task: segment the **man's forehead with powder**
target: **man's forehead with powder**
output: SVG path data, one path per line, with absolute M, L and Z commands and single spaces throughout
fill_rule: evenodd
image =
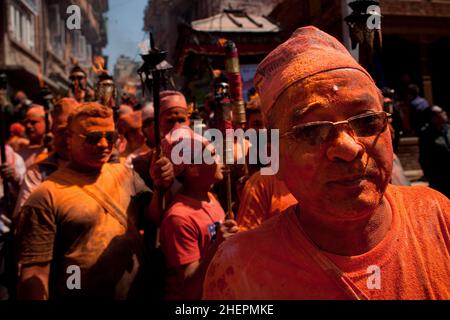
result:
M 379 93 L 376 87 L 364 78 L 365 75 L 356 70 L 348 70 L 342 69 L 319 74 L 294 84 L 290 87 L 281 95 L 276 104 L 284 109 L 284 113 L 291 121 L 291 125 L 297 124 L 307 121 L 333 120 L 336 113 L 336 107 L 342 107 L 342 113 L 346 114 L 348 117 L 372 110 L 375 111 L 381 111 L 381 102 Z M 312 115 L 320 117 L 319 118 L 308 120 Z
M 115 130 L 113 117 L 112 116 L 108 118 L 94 117 L 85 115 L 81 115 L 75 119 L 75 121 L 71 125 L 71 130 L 77 132 L 84 132 L 91 131 L 94 129 L 102 128 L 102 131 L 110 131 Z
M 352 69 L 357 70 L 366 76 L 369 81 L 373 82 L 372 78 L 362 66 L 358 64 L 343 45 L 336 39 L 313 26 L 308 26 L 296 30 L 290 38 L 267 55 L 257 68 L 254 79 L 255 88 L 261 97 L 261 103 L 263 115 L 267 118 L 271 110 L 276 102 L 286 89 L 293 84 L 323 72 L 341 69 Z

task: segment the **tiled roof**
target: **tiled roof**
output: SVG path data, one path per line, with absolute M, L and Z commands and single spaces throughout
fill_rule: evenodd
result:
M 191 26 L 193 30 L 207 32 L 253 32 L 257 33 L 276 32 L 280 31 L 279 27 L 268 20 L 267 18 L 250 14 L 248 14 L 241 10 L 225 10 L 223 12 L 213 16 L 191 22 Z

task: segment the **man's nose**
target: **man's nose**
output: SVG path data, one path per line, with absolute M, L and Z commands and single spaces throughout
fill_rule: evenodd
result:
M 105 148 L 105 149 L 109 147 L 110 144 L 109 144 L 107 139 L 104 137 L 102 137 L 97 144 L 98 147 L 101 148 Z
M 355 138 L 349 131 L 345 130 L 340 130 L 336 132 L 336 136 L 334 140 L 330 144 L 326 152 L 328 159 L 332 161 L 337 161 L 342 160 L 348 162 L 352 161 L 359 156 L 363 156 L 362 155 L 364 148 Z

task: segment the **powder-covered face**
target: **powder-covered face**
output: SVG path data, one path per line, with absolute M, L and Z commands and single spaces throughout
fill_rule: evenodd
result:
M 35 142 L 38 141 L 44 136 L 46 128 L 45 125 L 45 115 L 44 115 L 40 113 L 35 113 L 30 109 L 31 111 L 27 113 L 26 117 L 24 121 L 24 125 L 26 130 L 27 137 L 29 138 L 31 142 Z
M 174 108 L 172 108 L 164 112 L 160 115 L 160 130 L 163 135 L 167 134 L 173 129 L 176 124 L 183 125 L 189 125 L 189 119 L 188 114 L 186 109 L 178 107 Z
M 113 117 L 105 118 L 81 116 L 69 127 L 68 138 L 68 143 L 70 158 L 72 162 L 88 167 L 95 168 L 101 168 L 110 158 L 113 148 L 113 143 L 109 143 L 105 137 L 101 138 L 97 143 L 91 144 L 86 142 L 85 136 L 91 132 L 113 132 L 115 129 Z
M 338 126 L 330 140 L 314 146 L 291 135 L 280 138 L 280 169 L 279 174 L 303 208 L 307 208 L 325 219 L 355 219 L 370 214 L 381 201 L 391 175 L 393 156 L 390 133 L 387 129 L 374 136 L 357 137 L 347 125 Z M 296 125 L 317 121 L 343 121 L 354 116 L 372 112 L 382 111 L 381 101 L 376 87 L 370 79 L 360 71 L 349 69 L 340 69 L 315 75 L 291 86 L 282 94 L 276 103 L 272 114 L 278 114 L 274 123 L 282 135 Z

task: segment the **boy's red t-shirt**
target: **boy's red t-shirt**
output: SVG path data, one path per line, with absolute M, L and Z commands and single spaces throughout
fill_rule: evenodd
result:
M 165 257 L 166 267 L 169 268 L 167 280 L 167 293 L 166 298 L 171 299 L 181 298 L 180 291 L 181 279 L 176 279 L 175 274 L 170 270 L 183 265 L 186 265 L 199 260 L 205 255 L 215 234 L 215 223 L 225 220 L 225 213 L 217 199 L 211 194 L 209 194 L 210 202 L 199 201 L 177 193 L 175 197 L 172 205 L 168 210 L 162 222 L 160 229 L 160 244 Z

